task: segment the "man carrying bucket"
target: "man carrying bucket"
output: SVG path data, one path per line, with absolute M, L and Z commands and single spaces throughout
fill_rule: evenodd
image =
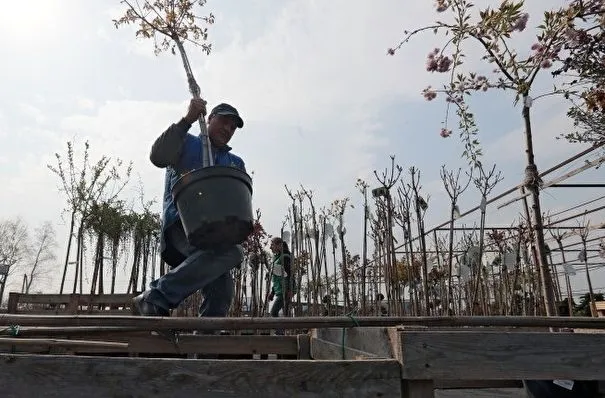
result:
M 151 316 L 170 316 L 169 310 L 176 308 L 184 299 L 201 289 L 204 298 L 199 311 L 199 316 L 214 317 L 223 317 L 227 315 L 234 293 L 231 269 L 241 264 L 243 257 L 242 246 L 234 245 L 208 250 L 197 249 L 189 243 L 172 196 L 172 188 L 181 175 L 203 167 L 204 141 L 203 137 L 187 133 L 194 122 L 206 113 L 206 101 L 199 99 L 192 99 L 185 117 L 173 124 L 157 138 L 152 147 L 150 157 L 151 163 L 160 168 L 166 168 L 163 203 L 161 251 L 162 259 L 172 267 L 169 272 L 150 283 L 150 288 L 133 299 L 133 306 L 132 310 L 135 315 Z M 208 118 L 208 135 L 212 144 L 215 165 L 235 167 L 245 171 L 244 160 L 230 152 L 231 148 L 227 145 L 237 128 L 243 128 L 243 121 L 238 112 L 232 105 L 222 103 L 212 109 Z

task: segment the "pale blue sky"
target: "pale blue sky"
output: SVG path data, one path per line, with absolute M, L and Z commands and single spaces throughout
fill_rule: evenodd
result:
M 438 174 L 442 163 L 453 169 L 466 164 L 459 156 L 461 147 L 456 134 L 447 140 L 438 136 L 445 107 L 440 99 L 428 104 L 419 92 L 429 84 L 436 86 L 442 77 L 424 72 L 425 55 L 441 42 L 430 33 L 409 43 L 394 57 L 387 56 L 385 50 L 398 42 L 404 30 L 434 21 L 432 2 L 405 2 L 390 0 L 372 3 L 359 1 L 313 1 L 209 0 L 206 9 L 216 15 L 216 24 L 209 29 L 214 51 L 208 58 L 189 46 L 189 52 L 201 90 L 210 106 L 225 101 L 237 106 L 247 124 L 231 143 L 255 174 L 254 208 L 262 208 L 264 224 L 270 233 L 277 234 L 289 203 L 283 184 L 296 187 L 300 183 L 316 192 L 318 208 L 344 196 L 351 196 L 356 208 L 350 210 L 347 220 L 351 252 L 360 252 L 361 197 L 354 187 L 357 176 L 376 184 L 371 171 L 388 166 L 391 153 L 406 168 L 415 164 L 422 172 L 423 185 L 432 196 L 426 222 L 428 227 L 446 219 L 448 210 Z M 163 171 L 152 166 L 148 160 L 149 147 L 157 135 L 184 114 L 189 94 L 179 58 L 166 54 L 154 57 L 150 42 L 137 41 L 131 28 L 116 30 L 111 22 L 123 9 L 117 0 L 87 2 L 72 0 L 32 0 L 24 3 L 6 2 L 0 24 L 2 62 L 0 66 L 0 175 L 3 182 L 1 218 L 20 216 L 32 227 L 47 219 L 56 223 L 60 244 L 58 259 L 63 258 L 66 229 L 60 218 L 64 198 L 56 191 L 57 179 L 45 167 L 56 152 L 64 153 L 66 139 L 76 139 L 78 150 L 85 139 L 90 140 L 93 160 L 104 154 L 134 161 L 134 171 L 143 181 L 147 198 L 159 198 L 163 185 Z M 496 93 L 477 96 L 472 103 L 480 127 L 487 165 L 496 162 L 505 177 L 495 194 L 517 184 L 523 176 L 524 158 L 520 110 L 512 107 L 512 99 Z M 586 147 L 554 140 L 570 123 L 565 117 L 565 102 L 554 98 L 535 103 L 534 112 L 537 165 L 543 170 Z M 563 208 L 597 196 L 600 190 L 550 190 L 543 193 L 545 208 Z M 510 224 L 520 209 L 518 204 L 504 210 L 488 209 L 489 224 Z M 479 203 L 475 190 L 470 188 L 460 201 L 463 210 Z M 600 179 L 600 170 L 580 175 L 567 182 L 588 182 Z M 533 42 L 530 29 L 516 38 L 521 52 Z M 605 286 L 604 273 L 595 270 L 595 287 Z M 585 289 L 583 273 L 572 278 L 576 288 Z M 540 5 L 531 4 L 530 27 L 539 24 L 533 17 Z M 549 89 L 551 82 L 546 74 L 537 86 Z M 136 175 L 128 195 L 135 196 Z M 540 4 L 560 5 L 562 1 L 550 0 Z M 603 221 L 602 212 L 593 217 L 595 223 Z M 54 280 L 47 290 L 55 291 L 59 284 Z M 477 219 L 470 217 L 461 221 L 470 225 Z M 582 165 L 582 159 L 565 170 Z M 478 4 L 498 4 L 485 0 Z

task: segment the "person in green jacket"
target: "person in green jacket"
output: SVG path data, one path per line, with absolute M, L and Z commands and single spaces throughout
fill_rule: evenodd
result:
M 279 311 L 283 309 L 284 316 L 288 313 L 288 309 L 293 290 L 292 261 L 292 257 L 287 244 L 283 239 L 276 237 L 271 240 L 270 248 L 273 254 L 273 258 L 270 267 L 272 284 L 272 288 L 269 295 L 269 301 L 275 300 L 271 308 L 270 313 L 271 317 L 279 317 Z M 276 334 L 284 334 L 283 330 L 277 330 Z

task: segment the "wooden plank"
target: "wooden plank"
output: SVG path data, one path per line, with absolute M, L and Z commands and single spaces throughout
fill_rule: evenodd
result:
M 546 380 L 561 379 L 584 380 L 599 380 L 605 372 L 605 334 L 543 333 L 451 332 L 402 332 L 402 378 L 414 380 L 468 380 L 472 379 L 501 380 L 541 379 Z
M 409 380 L 403 382 L 402 389 L 402 396 L 405 398 L 435 398 L 434 383 L 430 380 Z
M 68 305 L 75 297 L 77 304 L 82 305 L 92 304 L 95 305 L 101 304 L 110 305 L 130 305 L 131 301 L 134 296 L 131 294 L 103 294 L 99 295 L 81 294 L 31 294 L 11 293 L 15 296 L 19 304 L 63 304 Z
M 308 398 L 365 397 L 401 398 L 401 383 L 399 365 L 395 360 L 354 361 L 265 360 L 261 362 L 252 360 L 207 360 L 83 357 L 16 355 L 0 354 L 0 374 L 11 383 L 3 383 L 2 396 L 29 397 L 42 396 L 71 397 L 91 396 L 98 397 L 160 397 L 243 398 L 254 397 L 289 398 L 295 396 Z
M 179 337 L 177 344 L 159 337 L 142 337 L 130 339 L 128 345 L 128 352 L 133 353 L 183 354 L 268 354 L 297 355 L 298 351 L 297 340 L 297 336 L 261 336 L 255 335 L 247 336 L 193 335 L 187 335 Z
M 17 336 L 22 337 L 57 337 L 57 338 L 70 336 L 70 338 L 83 336 L 96 338 L 101 337 L 111 337 L 112 339 L 119 338 L 125 340 L 130 337 L 135 337 L 148 336 L 150 332 L 142 331 L 130 330 L 127 328 L 106 326 L 108 327 L 20 327 L 18 330 Z
M 528 398 L 528 395 L 524 388 L 518 388 L 499 388 L 471 389 L 449 390 L 436 390 L 434 395 L 438 398 Z
M 312 359 L 311 355 L 310 336 L 307 334 L 298 334 L 297 337 L 298 359 Z
M 506 388 L 522 388 L 524 384 L 519 380 L 433 380 L 434 388 L 439 390 L 462 389 L 483 389 Z M 402 361 L 402 356 L 403 352 L 401 347 L 402 341 L 401 342 L 402 331 L 412 331 L 411 328 L 392 327 L 387 329 L 395 359 Z
M 389 339 L 387 328 L 381 327 L 356 327 L 354 328 L 329 328 L 313 329 L 311 332 L 312 337 L 329 342 L 342 345 L 344 336 L 344 345 L 352 349 L 372 354 L 373 357 L 390 358 L 394 357 Z
M 17 308 L 20 294 L 15 292 L 10 292 L 9 294 L 9 298 L 7 308 L 7 312 L 9 313 L 13 313 L 13 314 L 17 312 Z
M 348 317 L 232 317 L 221 318 L 199 317 L 149 317 L 127 316 L 73 315 L 53 316 L 35 315 L 5 314 L 0 317 L 0 326 L 12 325 L 31 326 L 125 326 L 143 329 L 164 330 L 214 330 L 273 329 L 277 328 L 288 329 L 301 329 L 324 328 L 328 327 L 349 328 L 356 326 L 363 327 L 379 327 L 396 326 L 402 324 L 413 326 L 445 327 L 462 326 L 479 326 L 502 327 L 508 326 L 537 327 L 559 327 L 605 329 L 605 318 L 579 317 L 545 317 L 511 316 L 415 317 L 363 317 L 355 318 L 355 322 Z
M 79 304 L 90 304 L 95 305 L 99 304 L 110 305 L 125 305 L 130 307 L 132 299 L 135 295 L 131 294 L 102 294 L 100 295 L 82 295 L 79 300 Z
M 19 314 L 36 315 L 64 315 L 74 314 L 77 312 L 82 314 L 99 315 L 112 315 L 116 316 L 123 315 L 131 315 L 131 309 L 101 310 L 95 309 L 90 311 L 87 309 L 74 310 L 67 308 L 29 308 L 27 309 L 19 309 L 15 312 Z
M 90 341 L 62 339 L 40 339 L 18 338 L 10 338 L 2 337 L 0 340 L 0 349 L 7 349 L 11 351 L 17 352 L 21 350 L 28 351 L 28 347 L 34 347 L 34 352 L 41 352 L 39 348 L 47 348 L 43 351 L 48 351 L 58 348 L 81 352 L 127 352 L 129 344 L 117 342 Z
M 343 345 L 311 337 L 311 358 L 318 360 L 343 360 L 373 358 L 379 358 L 377 355 L 367 352 L 351 348 Z
M 508 388 L 523 388 L 523 384 L 521 380 L 435 380 L 434 385 L 435 389 L 449 390 L 454 389 L 485 389 Z
M 386 329 L 388 334 L 391 347 L 391 351 L 393 355 L 393 358 L 397 359 L 400 362 L 402 362 L 402 334 L 400 330 L 396 327 L 390 327 Z

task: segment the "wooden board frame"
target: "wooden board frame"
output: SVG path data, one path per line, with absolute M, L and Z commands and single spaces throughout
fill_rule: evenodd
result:
M 0 383 L 4 397 L 39 396 L 150 397 L 189 398 L 193 396 L 204 398 L 293 397 L 317 398 L 346 397 L 370 397 L 401 398 L 401 380 L 399 363 L 393 360 L 355 361 L 267 360 L 207 360 L 83 357 L 20 355 L 0 354 Z

